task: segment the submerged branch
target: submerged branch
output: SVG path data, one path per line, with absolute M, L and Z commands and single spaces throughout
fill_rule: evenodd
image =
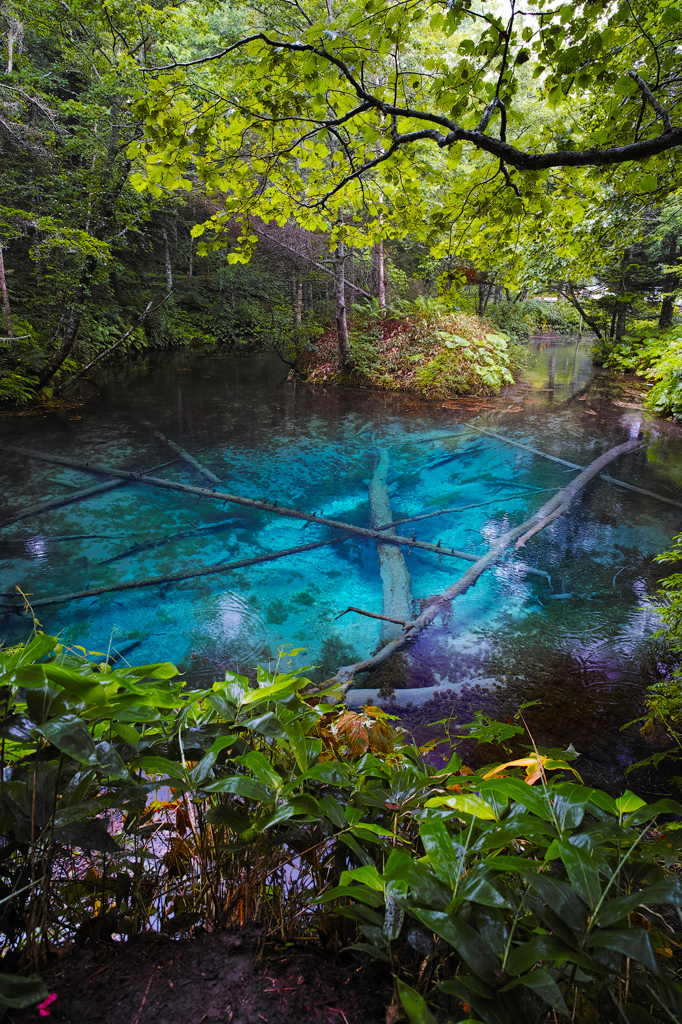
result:
M 348 532 L 369 539 L 379 539 L 391 544 L 424 550 L 472 562 L 477 561 L 477 555 L 397 535 L 388 537 L 381 531 L 357 526 L 281 506 L 276 502 L 260 501 L 230 494 L 213 489 L 202 488 L 139 473 L 121 470 L 111 467 L 99 466 L 73 459 L 9 445 L 0 445 L 1 449 L 46 461 L 108 476 L 112 476 L 158 488 L 166 489 L 235 504 L 252 509 Z
M 354 612 L 369 617 L 397 624 L 406 627 L 413 625 L 412 621 L 405 621 L 385 615 L 371 612 L 353 606 L 349 606 L 347 609 L 335 617 L 334 621 L 344 616 L 349 612 Z
M 181 446 L 164 435 L 161 431 L 154 429 L 152 425 L 146 421 L 142 420 L 143 424 L 153 429 L 154 436 L 165 443 L 182 459 L 193 467 L 202 475 L 212 483 L 219 484 L 220 481 L 218 477 L 204 466 Z
M 420 632 L 434 621 L 440 610 L 475 584 L 483 573 L 500 559 L 506 549 L 519 540 L 523 542 L 535 533 L 544 528 L 567 510 L 577 493 L 608 464 L 621 455 L 631 452 L 640 446 L 639 440 L 632 440 L 611 449 L 594 461 L 565 488 L 561 490 L 543 506 L 529 519 L 498 537 L 490 546 L 487 553 L 482 556 L 458 579 L 444 591 L 428 598 L 420 614 L 404 632 L 385 646 L 376 654 L 356 664 L 339 668 L 333 679 L 327 681 L 322 685 L 339 684 L 346 690 L 350 687 L 356 674 L 374 668 L 402 648 Z
M 216 564 L 200 569 L 195 569 L 168 575 L 127 582 L 34 600 L 30 603 L 32 608 L 67 602 L 73 600 L 97 596 L 102 594 L 169 584 L 221 573 L 270 561 L 340 542 L 344 539 L 334 538 L 272 552 L 267 554 L 223 564 Z M 2 602 L 0 608 L 19 611 L 21 606 Z

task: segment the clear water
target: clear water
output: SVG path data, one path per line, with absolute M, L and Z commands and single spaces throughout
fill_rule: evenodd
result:
M 395 519 L 448 507 L 489 504 L 403 526 L 419 538 L 482 553 L 488 540 L 531 515 L 551 492 L 575 474 L 564 467 L 467 429 L 470 422 L 582 465 L 643 429 L 646 446 L 611 466 L 613 476 L 681 500 L 682 432 L 673 425 L 645 418 L 626 394 L 613 399 L 605 379 L 593 377 L 588 342 L 538 346 L 523 382 L 498 399 L 433 404 L 407 396 L 306 386 L 287 381 L 287 368 L 274 356 L 165 355 L 156 365 L 109 370 L 98 396 L 87 390 L 83 407 L 38 417 L 1 417 L 0 441 L 137 471 L 167 461 L 173 455 L 141 420 L 148 421 L 192 452 L 219 477 L 225 490 L 368 526 L 368 487 L 379 443 L 389 449 L 391 502 Z M 391 680 L 397 687 L 505 681 L 504 659 L 568 657 L 597 666 L 623 686 L 651 630 L 653 615 L 646 602 L 662 572 L 651 560 L 680 529 L 680 510 L 596 480 L 564 517 L 483 577 L 432 629 L 423 633 Z M 228 669 L 246 670 L 276 661 L 281 647 L 305 648 L 294 664 L 318 665 L 321 678 L 377 648 L 380 622 L 353 614 L 337 617 L 350 605 L 381 613 L 382 594 L 375 543 L 351 536 L 342 543 L 253 567 L 171 585 L 90 597 L 40 608 L 42 628 L 90 651 L 110 652 L 134 663 L 173 660 L 193 682 L 205 682 Z M 326 537 L 324 528 L 220 503 L 128 483 L 119 489 L 6 526 L 0 533 L 0 591 L 12 593 L 16 584 L 35 599 L 249 557 Z M 90 473 L 0 452 L 1 515 L 100 481 Z M 446 587 L 467 568 L 467 563 L 414 550 L 407 557 L 415 602 Z M 31 622 L 12 612 L 0 616 L 0 635 L 6 644 L 25 638 Z M 201 487 L 206 483 L 188 464 L 176 461 L 158 474 Z

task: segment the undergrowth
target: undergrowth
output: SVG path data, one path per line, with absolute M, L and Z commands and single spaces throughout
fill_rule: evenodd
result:
M 646 407 L 658 415 L 682 420 L 682 325 L 661 331 L 650 325 L 630 332 L 619 344 L 609 347 L 602 344 L 596 346 L 598 359 L 606 367 L 627 373 L 635 373 L 654 383 L 646 399 Z
M 233 673 L 204 690 L 188 690 L 171 664 L 113 668 L 103 654 L 65 648 L 56 638 L 37 633 L 27 644 L 0 653 L 2 790 L 0 804 L 0 919 L 5 963 L 15 974 L 0 976 L 0 1001 L 11 1007 L 33 1005 L 47 996 L 35 974 L 48 951 L 66 944 L 125 938 L 149 929 L 179 935 L 260 921 L 271 936 L 317 938 L 380 959 L 394 975 L 397 996 L 390 1019 L 426 1024 L 445 1020 L 511 1024 L 521 1021 L 677 1021 L 682 1013 L 682 988 L 675 977 L 673 952 L 680 938 L 653 905 L 682 906 L 682 885 L 666 865 L 678 857 L 663 819 L 680 820 L 682 807 L 668 799 L 649 805 L 628 791 L 618 799 L 584 785 L 569 764 L 531 747 L 528 756 L 472 772 L 453 751 L 443 767 L 433 767 L 378 708 L 348 711 L 335 691 L 314 692 L 306 676 L 279 663 L 274 673 L 259 669 L 255 687 Z M 479 718 L 464 734 L 503 744 L 523 727 Z
M 343 379 L 377 388 L 412 392 L 435 398 L 496 392 L 504 385 L 514 383 L 513 373 L 524 357 L 520 346 L 510 345 L 508 336 L 497 331 L 485 320 L 473 314 L 449 311 L 439 300 L 420 297 L 413 301 L 404 300 L 387 310 L 381 310 L 376 302 L 354 306 L 350 342 L 354 367 L 350 373 L 339 368 L 335 336 L 329 335 L 306 355 L 298 367 L 309 380 L 339 381 Z

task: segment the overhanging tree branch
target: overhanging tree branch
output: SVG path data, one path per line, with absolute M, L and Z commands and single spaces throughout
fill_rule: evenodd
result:
M 542 153 L 534 153 L 519 149 L 504 140 L 486 136 L 484 132 L 494 108 L 490 109 L 476 129 L 467 129 L 444 115 L 415 108 L 398 106 L 396 102 L 390 103 L 371 93 L 345 62 L 322 46 L 271 38 L 261 31 L 211 55 L 186 62 L 175 62 L 163 66 L 143 68 L 147 72 L 154 73 L 201 65 L 220 59 L 235 50 L 258 41 L 271 50 L 313 55 L 335 68 L 351 87 L 362 104 L 381 112 L 389 120 L 404 118 L 426 122 L 437 127 L 419 132 L 398 133 L 388 151 L 363 165 L 344 179 L 346 183 L 354 178 L 358 178 L 394 153 L 396 148 L 405 147 L 416 141 L 428 138 L 442 148 L 447 148 L 458 142 L 465 142 L 520 170 L 536 171 L 559 167 L 607 166 L 633 161 L 641 161 L 682 145 L 682 126 L 672 127 L 669 113 L 660 105 L 642 79 L 634 72 L 629 72 L 640 88 L 647 90 L 647 100 L 664 122 L 664 132 L 652 138 L 604 148 L 594 147 L 578 150 L 559 150 Z M 320 129 L 325 128 L 326 122 L 320 118 Z

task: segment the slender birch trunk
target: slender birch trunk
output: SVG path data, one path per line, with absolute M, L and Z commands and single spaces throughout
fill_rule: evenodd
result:
M 7 289 L 6 280 L 2 247 L 0 247 L 0 289 L 2 296 L 3 307 L 5 315 L 7 334 L 9 338 L 13 338 L 14 334 L 8 293 Z

